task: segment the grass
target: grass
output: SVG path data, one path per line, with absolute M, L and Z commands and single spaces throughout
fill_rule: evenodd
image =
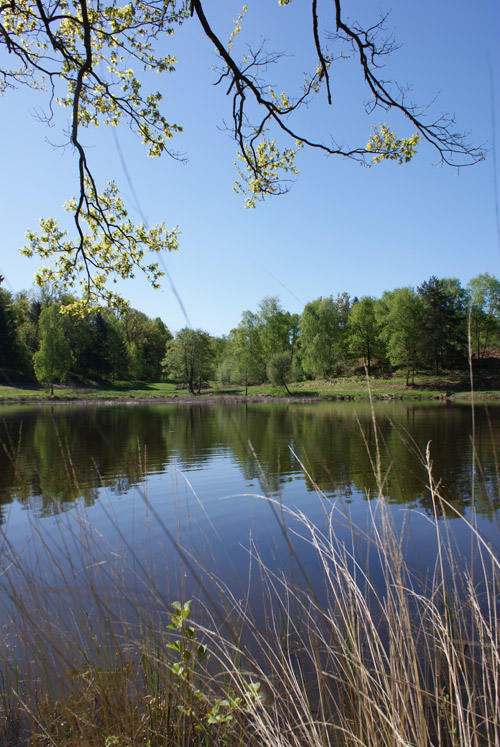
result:
M 249 598 L 237 596 L 209 568 L 196 563 L 188 548 L 177 546 L 178 559 L 198 581 L 201 592 L 196 599 L 172 598 L 144 557 L 138 555 L 123 536 L 121 547 L 104 547 L 102 537 L 80 516 L 74 548 L 64 535 L 57 545 L 38 534 L 39 553 L 31 570 L 19 562 L 16 550 L 4 536 L 1 549 L 3 600 L 11 606 L 13 635 L 2 637 L 2 698 L 0 702 L 0 743 L 7 746 L 30 745 L 34 747 L 206 745 L 290 747 L 344 745 L 370 747 L 439 745 L 469 747 L 500 744 L 500 566 L 498 556 L 466 517 L 458 518 L 470 536 L 470 556 L 460 557 L 443 515 L 455 511 L 439 492 L 429 451 L 421 456 L 427 470 L 437 560 L 429 573 L 421 575 L 406 560 L 406 539 L 392 525 L 377 449 L 372 456 L 380 497 L 373 503 L 369 531 L 351 525 L 340 507 L 332 509 L 317 489 L 325 510 L 322 525 L 264 495 L 277 519 L 288 551 L 283 565 L 265 566 L 256 545 L 249 546 L 249 585 L 260 590 L 258 616 Z M 305 545 L 314 553 L 317 570 L 312 578 L 301 564 L 301 548 Z M 153 508 L 149 510 L 165 545 L 177 543 Z M 349 524 L 351 541 L 340 542 L 337 528 Z
M 0 402 L 81 401 L 161 400 L 166 398 L 180 400 L 194 397 L 187 391 L 170 382 L 135 382 L 124 381 L 111 383 L 91 383 L 87 386 L 56 385 L 54 398 L 40 385 L 0 387 Z M 448 393 L 458 399 L 466 401 L 470 399 L 470 379 L 461 370 L 440 376 L 422 375 L 415 377 L 415 386 L 407 388 L 405 376 L 371 377 L 370 385 L 373 397 L 382 399 L 397 398 L 408 400 L 428 400 L 441 398 Z M 331 380 L 318 380 L 293 383 L 289 385 L 293 398 L 306 398 L 367 399 L 366 376 L 344 376 Z M 491 375 L 478 373 L 475 377 L 475 399 L 500 399 L 499 382 Z M 233 385 L 225 387 L 212 382 L 210 388 L 202 390 L 201 395 L 194 395 L 206 401 L 212 397 L 241 397 L 245 395 L 245 387 Z M 248 397 L 260 397 L 281 398 L 286 394 L 283 389 L 269 384 L 248 387 Z

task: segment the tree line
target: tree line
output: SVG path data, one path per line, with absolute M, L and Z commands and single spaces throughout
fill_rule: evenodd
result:
M 0 366 L 4 379 L 34 378 L 52 385 L 54 381 L 64 381 L 67 375 L 97 380 L 157 380 L 164 378 L 185 386 L 194 394 L 215 379 L 222 386 L 233 385 L 248 386 L 269 382 L 286 388 L 290 381 L 334 377 L 360 366 L 372 374 L 378 370 L 404 372 L 408 386 L 418 370 L 435 374 L 465 364 L 470 349 L 476 359 L 484 358 L 489 348 L 500 342 L 500 280 L 484 272 L 471 280 L 464 288 L 457 279 L 431 277 L 416 288 L 406 287 L 385 292 L 377 299 L 370 296 L 351 297 L 346 293 L 318 298 L 306 304 L 301 314 L 293 314 L 283 309 L 277 296 L 264 298 L 255 311 L 244 311 L 239 325 L 224 336 L 216 337 L 203 330 L 182 329 L 174 337 L 159 317 L 153 320 L 134 308 L 121 311 L 105 308 L 94 308 L 78 315 L 64 312 L 75 304 L 73 297 L 45 289 L 30 293 L 24 291 L 15 295 L 0 287 Z
M 94 308 L 82 314 L 63 313 L 75 302 L 74 297 L 45 288 L 30 292 L 23 291 L 14 295 L 0 286 L 0 370 L 4 384 L 13 381 L 37 379 L 50 385 L 55 381 L 65 381 L 69 374 L 74 378 L 106 381 L 125 380 L 159 380 L 162 375 L 161 361 L 165 353 L 166 344 L 173 336 L 160 318 L 152 319 L 140 311 L 130 308 L 123 312 L 101 307 Z

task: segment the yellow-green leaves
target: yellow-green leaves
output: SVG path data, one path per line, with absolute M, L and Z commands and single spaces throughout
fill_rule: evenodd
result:
M 81 314 L 89 305 L 102 300 L 113 308 L 124 309 L 127 305 L 122 296 L 107 286 L 109 280 L 116 283 L 118 279 L 131 279 L 139 269 L 154 288 L 158 288 L 160 279 L 163 274 L 156 261 L 148 261 L 148 253 L 158 253 L 163 250 L 171 251 L 178 248 L 178 229 L 168 231 L 163 223 L 148 229 L 142 224 L 135 226 L 130 220 L 114 183 L 109 183 L 101 195 L 93 194 L 92 184 L 85 185 L 91 198 L 81 212 L 81 221 L 87 228 L 80 241 L 76 243 L 69 238 L 66 231 L 59 228 L 57 221 L 51 218 L 40 221 L 40 233 L 27 231 L 28 244 L 20 251 L 28 257 L 37 255 L 52 262 L 53 267 L 41 266 L 35 276 L 35 282 L 40 285 L 49 282 L 70 290 L 81 289 L 84 297 L 63 310 Z M 64 207 L 74 215 L 78 208 L 77 199 L 72 199 Z
M 394 160 L 401 164 L 409 162 L 416 153 L 417 146 L 422 137 L 417 132 L 409 138 L 398 139 L 393 131 L 392 132 L 386 124 L 380 124 L 378 129 L 372 127 L 373 132 L 365 149 L 373 154 L 373 163 L 378 163 L 384 160 Z
M 277 95 L 273 88 L 269 86 L 269 92 L 271 99 L 277 110 L 278 110 L 282 113 L 287 113 L 291 108 L 292 104 L 289 98 L 286 93 L 282 92 L 279 97 Z M 306 83 L 307 86 L 307 80 Z
M 178 10 L 170 0 L 159 3 L 142 0 L 122 4 L 117 0 L 112 0 L 105 5 L 85 4 L 85 17 L 80 0 L 45 0 L 43 4 L 26 0 L 2 5 L 1 18 L 9 50 L 16 52 L 11 57 L 22 63 L 19 68 L 4 71 L 0 91 L 11 85 L 22 83 L 41 89 L 50 77 L 54 99 L 60 104 L 77 112 L 77 125 L 118 124 L 122 119 L 139 135 L 147 147 L 149 155 L 157 156 L 166 150 L 166 141 L 182 129 L 175 124 L 168 123 L 158 107 L 162 96 L 156 92 L 143 94 L 140 71 L 172 72 L 176 61 L 171 55 L 158 55 L 156 41 L 160 33 L 172 33 L 172 27 L 182 22 L 187 12 L 184 4 Z M 73 122 L 72 135 L 76 131 Z M 78 104 L 75 109 L 75 96 Z
M 245 156 L 238 152 L 238 160 L 243 161 L 244 170 L 237 168 L 241 180 L 235 182 L 234 191 L 246 195 L 246 208 L 255 208 L 257 200 L 263 200 L 266 195 L 274 195 L 281 194 L 287 191 L 286 180 L 283 175 L 290 174 L 294 176 L 298 175 L 298 170 L 295 164 L 295 158 L 297 151 L 302 147 L 298 141 L 296 149 L 286 148 L 280 151 L 275 141 L 263 138 L 255 148 L 250 145 L 245 145 Z
M 248 8 L 245 4 L 242 8 L 242 12 L 233 20 L 234 25 L 232 33 L 231 33 L 228 45 L 228 51 L 231 51 L 235 37 L 241 32 L 242 28 L 241 23 Z

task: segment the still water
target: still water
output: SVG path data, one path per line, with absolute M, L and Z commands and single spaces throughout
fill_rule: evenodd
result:
M 1 407 L 0 416 L 0 551 L 16 557 L 26 567 L 40 564 L 39 546 L 50 546 L 51 553 L 79 557 L 82 525 L 93 527 L 96 552 L 126 547 L 132 566 L 143 567 L 144 558 L 177 589 L 197 583 L 199 568 L 209 569 L 232 590 L 246 589 L 250 555 L 257 555 L 268 568 L 283 567 L 284 550 L 292 540 L 301 563 L 314 578 L 316 559 L 307 541 L 300 541 L 305 529 L 295 517 L 298 513 L 317 524 L 334 514 L 336 534 L 352 541 L 353 523 L 363 531 L 370 524 L 381 491 L 397 528 L 409 535 L 408 562 L 433 565 L 433 530 L 430 516 L 450 526 L 459 546 L 469 541 L 465 525 L 454 517 L 458 511 L 476 524 L 490 545 L 500 546 L 498 459 L 500 447 L 500 406 L 476 407 L 439 403 L 418 406 L 396 402 L 376 404 L 373 414 L 368 403 L 320 403 L 316 404 L 176 405 Z M 425 456 L 427 448 L 432 462 L 432 474 L 447 504 L 433 505 Z M 382 491 L 378 488 L 377 473 L 382 481 Z

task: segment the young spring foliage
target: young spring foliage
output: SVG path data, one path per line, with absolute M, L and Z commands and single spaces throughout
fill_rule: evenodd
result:
M 186 383 L 190 393 L 195 394 L 195 385 L 200 394 L 203 383 L 207 381 L 212 373 L 213 352 L 210 335 L 202 330 L 193 330 L 186 327 L 180 330 L 174 340 L 167 341 L 165 357 L 162 362 L 163 370 L 166 376 L 180 383 Z
M 42 310 L 39 317 L 40 339 L 40 347 L 33 357 L 35 373 L 37 380 L 50 385 L 52 395 L 54 381 L 58 380 L 64 383 L 72 362 L 72 352 L 65 333 L 63 318 L 58 304 L 54 304 Z
M 76 197 L 67 204 L 75 222 L 73 239 L 51 217 L 43 221 L 41 236 L 30 230 L 25 254 L 39 254 L 49 265 L 40 269 L 37 281 L 56 280 L 70 290 L 83 284 L 83 306 L 101 299 L 117 308 L 124 305 L 123 298 L 107 285 L 107 279 L 132 278 L 140 270 L 156 288 L 160 277 L 157 264 L 146 259 L 148 253 L 177 247 L 177 234 L 161 226 L 149 229 L 131 224 L 115 184 L 99 188 L 89 154 L 81 139 L 81 128 L 126 125 L 144 144 L 149 156 L 180 156 L 169 144 L 182 129 L 163 108 L 159 84 L 145 91 L 151 72 L 172 73 L 177 60 L 168 51 L 168 39 L 182 23 L 198 24 L 219 58 L 215 70 L 228 95 L 230 116 L 225 119 L 237 146 L 238 176 L 234 190 L 245 195 L 247 207 L 253 208 L 265 197 L 286 193 L 297 175 L 296 154 L 301 149 L 342 157 L 368 165 L 385 159 L 407 164 L 414 156 L 420 139 L 436 149 L 442 163 L 457 166 L 472 164 L 484 158 L 482 149 L 470 146 L 457 130 L 452 116 L 428 114 L 427 107 L 410 104 L 403 87 L 380 77 L 381 64 L 396 47 L 391 34 L 385 34 L 385 15 L 374 26 L 371 20 L 362 25 L 347 20 L 340 0 L 318 14 L 317 1 L 311 0 L 311 21 L 300 34 L 298 50 L 291 46 L 283 52 L 268 51 L 260 38 L 253 39 L 244 22 L 255 6 L 245 6 L 233 21 L 233 31 L 225 43 L 216 32 L 213 8 L 199 0 L 137 0 L 133 2 L 85 0 L 18 0 L 0 5 L 0 93 L 25 85 L 40 92 L 47 122 L 55 126 L 53 114 L 55 102 L 69 110 L 69 130 L 58 143 L 71 145 L 76 155 Z M 337 103 L 330 79 L 330 68 L 338 58 L 357 68 L 366 87 L 371 113 L 378 109 L 398 115 L 414 134 L 403 138 L 383 123 L 359 143 L 347 144 L 347 133 L 333 132 L 320 139 L 315 137 L 314 115 L 300 116 L 314 97 L 321 95 L 332 110 Z M 270 71 L 298 51 L 304 51 L 313 70 L 287 83 L 287 91 L 276 88 Z M 289 19 L 288 0 L 277 0 L 285 29 Z M 365 100 L 359 102 L 360 117 L 366 116 Z
M 110 307 L 124 311 L 127 305 L 122 297 L 107 286 L 108 277 L 131 279 L 138 270 L 142 271 L 153 287 L 158 289 L 160 279 L 163 274 L 157 262 L 148 261 L 148 253 L 158 254 L 165 249 L 172 251 L 178 248 L 178 230 L 168 231 L 162 222 L 149 230 L 143 224 L 134 225 L 130 219 L 115 184 L 110 182 L 102 195 L 95 195 L 92 184 L 86 184 L 90 197 L 80 215 L 81 221 L 86 227 L 79 244 L 68 238 L 67 231 L 60 229 L 57 221 L 51 218 L 40 221 L 41 233 L 27 232 L 28 243 L 21 252 L 30 258 L 35 254 L 53 263 L 53 267 L 41 266 L 35 276 L 35 283 L 42 286 L 48 283 L 61 284 L 71 291 L 82 290 L 82 298 L 64 306 L 63 311 L 82 314 L 88 305 L 94 305 L 100 298 Z M 73 213 L 77 208 L 77 199 L 73 198 L 65 206 L 68 212 Z M 105 213 L 106 219 L 104 224 L 100 211 Z
M 392 132 L 386 124 L 380 124 L 378 128 L 372 127 L 373 132 L 366 146 L 367 151 L 373 152 L 373 163 L 376 164 L 384 160 L 391 160 L 395 161 L 399 164 L 409 163 L 416 153 L 418 144 L 422 138 L 417 132 L 408 138 L 398 138 L 393 130 Z

